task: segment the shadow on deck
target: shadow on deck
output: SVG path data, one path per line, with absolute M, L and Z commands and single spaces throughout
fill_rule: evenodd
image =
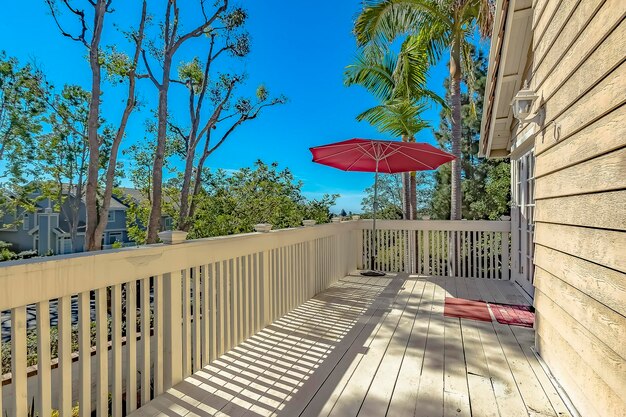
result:
M 277 321 L 132 414 L 136 416 L 269 416 L 361 416 L 436 416 L 440 415 L 563 416 L 569 414 L 530 349 L 533 342 L 533 330 L 491 323 L 443 317 L 443 302 L 446 296 L 477 297 L 489 301 L 523 303 L 523 299 L 511 283 L 485 280 L 422 277 L 399 274 L 380 278 L 349 276 Z

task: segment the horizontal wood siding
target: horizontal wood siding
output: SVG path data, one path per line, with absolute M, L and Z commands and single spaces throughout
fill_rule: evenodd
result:
M 580 413 L 585 416 L 621 417 L 626 409 L 626 236 L 626 52 L 626 2 L 618 0 L 538 0 L 534 6 L 531 84 L 541 98 L 545 119 L 535 138 L 536 171 L 535 306 L 537 311 L 536 344 L 539 352 Z

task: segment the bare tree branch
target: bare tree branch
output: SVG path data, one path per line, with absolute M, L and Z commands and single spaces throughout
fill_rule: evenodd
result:
M 154 76 L 150 66 L 147 59 L 146 53 L 144 49 L 142 49 L 141 52 L 142 59 L 146 68 L 147 72 L 147 78 L 149 78 L 157 88 L 161 88 L 161 85 Z M 146 78 L 146 76 L 144 75 L 140 75 L 139 78 Z
M 54 21 L 60 32 L 64 36 L 81 43 L 86 47 L 89 48 L 90 46 L 86 39 L 87 26 L 85 16 L 84 10 L 75 9 L 70 5 L 69 0 L 63 0 L 63 3 L 66 5 L 67 9 L 78 17 L 82 27 L 80 35 L 73 35 L 64 29 L 63 28 L 58 18 L 57 12 L 53 4 L 53 0 L 45 0 L 45 1 L 49 8 Z M 90 3 L 95 7 L 95 3 L 91 2 Z

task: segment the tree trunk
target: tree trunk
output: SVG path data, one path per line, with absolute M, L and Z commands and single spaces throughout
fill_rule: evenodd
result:
M 99 127 L 101 84 L 101 64 L 99 58 L 100 41 L 102 33 L 103 25 L 107 2 L 104 0 L 98 0 L 94 12 L 94 21 L 93 34 L 89 50 L 89 59 L 92 76 L 91 94 L 88 117 L 88 136 L 89 158 L 85 197 L 86 201 L 86 220 L 85 243 L 85 250 L 88 251 L 100 249 L 101 243 L 96 237 L 94 233 L 98 222 L 98 203 L 97 198 L 98 182 L 99 160 L 99 147 L 100 143 L 98 131 Z
M 408 217 L 412 220 L 417 220 L 417 196 L 416 189 L 417 185 L 416 180 L 416 173 L 417 172 L 413 171 L 409 173 L 409 192 L 410 204 L 409 202 L 410 217 Z M 414 142 L 416 141 L 414 136 L 411 136 L 408 140 L 408 142 Z
M 403 220 L 412 220 L 411 212 L 411 180 L 409 172 L 402 172 L 402 185 L 403 189 L 402 196 L 402 202 Z M 409 142 L 409 137 L 405 135 L 402 135 L 402 142 Z
M 150 244 L 157 242 L 161 224 L 162 180 L 167 132 L 167 119 L 168 113 L 167 100 L 169 84 L 169 76 L 171 65 L 171 57 L 167 57 L 164 61 L 163 75 L 163 81 L 159 90 L 158 115 L 157 148 L 156 147 L 152 173 L 152 205 L 148 224 L 147 237 L 147 243 Z
M 451 49 L 450 68 L 450 90 L 452 109 L 452 136 L 451 153 L 457 158 L 452 161 L 451 172 L 451 199 L 450 216 L 451 220 L 460 220 L 462 217 L 462 209 L 461 203 L 462 199 L 461 178 L 461 137 L 462 133 L 461 128 L 462 119 L 461 114 L 461 86 L 460 41 L 457 35 L 453 41 Z
M 417 188 L 416 172 L 410 172 L 410 200 L 411 220 L 417 220 L 417 197 L 416 186 Z
M 191 180 L 193 172 L 195 153 L 195 145 L 189 147 L 186 158 L 185 167 L 181 192 L 180 208 L 178 226 L 178 230 L 188 231 L 190 224 L 190 214 L 189 197 L 191 186 Z M 190 143 L 196 142 L 194 137 L 190 139 Z
M 147 13 L 147 2 L 144 0 L 142 6 L 142 13 L 138 32 L 135 40 L 136 44 L 133 60 L 133 66 L 128 75 L 128 93 L 125 106 L 116 135 L 113 141 L 111 148 L 105 176 L 105 185 L 102 204 L 99 221 L 95 230 L 95 240 L 99 246 L 101 246 L 102 238 L 108 222 L 108 215 L 114 186 L 115 172 L 117 168 L 117 158 L 122 139 L 123 139 L 129 118 L 136 106 L 135 92 L 136 86 L 136 71 L 144 36 L 145 24 Z

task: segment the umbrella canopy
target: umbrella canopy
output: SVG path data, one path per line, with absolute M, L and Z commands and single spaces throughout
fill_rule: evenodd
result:
M 426 143 L 405 142 L 361 139 L 356 138 L 341 142 L 310 148 L 313 155 L 313 161 L 319 163 L 347 171 L 368 172 L 375 172 L 373 215 L 372 233 L 370 235 L 370 271 L 362 272 L 362 275 L 375 276 L 381 276 L 386 274 L 374 270 L 375 263 L 376 237 L 377 187 L 379 173 L 395 173 L 415 171 L 432 170 L 445 163 L 452 161 L 456 157 Z
M 432 170 L 445 163 L 452 161 L 456 157 L 427 143 L 406 142 L 360 139 L 356 138 L 336 143 L 309 148 L 313 155 L 313 161 L 347 171 L 393 173 L 428 170 Z

